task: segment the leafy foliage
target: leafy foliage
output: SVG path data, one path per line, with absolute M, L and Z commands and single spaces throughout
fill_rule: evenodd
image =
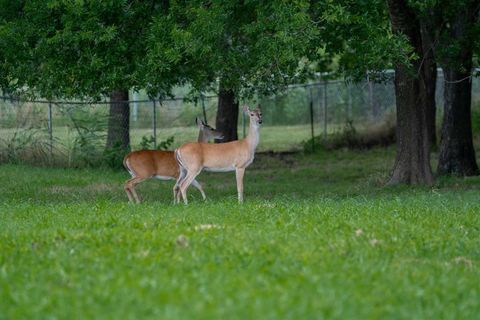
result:
M 109 167 L 115 169 L 119 169 L 123 167 L 123 160 L 125 156 L 130 150 L 126 149 L 122 147 L 120 142 L 116 143 L 111 147 L 109 148 L 106 148 L 103 154 L 104 163 Z
M 388 147 L 396 142 L 396 125 L 387 117 L 383 122 L 372 124 L 368 129 L 358 130 L 354 125 L 352 120 L 347 121 L 342 130 L 326 137 L 322 135 L 316 136 L 303 142 L 303 148 L 306 153 L 310 153 L 320 151 L 342 149 L 361 150 L 370 149 L 376 147 Z
M 14 9 L 2 14 L 0 33 L 0 50 L 4 55 L 0 69 L 6 71 L 7 77 L 3 79 L 3 85 L 20 92 L 27 90 L 31 94 L 40 95 L 47 98 L 58 97 L 97 99 L 113 90 L 143 87 L 141 75 L 137 72 L 146 52 L 146 31 L 154 15 L 163 9 L 156 1 L 129 1 L 125 0 L 105 1 L 32 0 L 24 2 L 18 2 Z M 0 5 L 0 12 L 6 7 L 12 7 L 4 1 Z
M 77 106 L 66 106 L 59 108 L 60 112 L 68 116 L 70 120 L 67 126 L 69 129 L 76 132 L 71 153 L 74 162 L 81 161 L 78 165 L 82 165 L 84 163 L 90 166 L 97 165 L 103 161 L 99 155 L 106 136 L 107 122 L 107 118 L 103 113 L 96 110 L 92 112 Z
M 51 147 L 49 139 L 45 131 L 31 127 L 29 128 L 16 128 L 12 135 L 6 139 L 0 138 L 0 161 L 5 163 L 21 163 L 28 159 L 39 164 L 44 164 L 50 162 L 50 149 Z
M 143 136 L 141 141 L 140 144 L 141 149 L 151 149 L 162 150 L 166 150 L 170 149 L 174 141 L 174 136 L 170 136 L 165 140 L 158 142 L 156 148 L 155 147 L 155 139 L 154 137 L 150 135 L 151 136 Z
M 317 26 L 321 31 L 313 43 L 316 49 L 313 53 L 312 60 L 317 61 L 317 67 L 320 71 L 331 70 L 352 78 L 355 80 L 364 79 L 366 72 L 384 70 L 390 68 L 396 63 L 408 63 L 409 59 L 416 58 L 411 52 L 411 47 L 402 35 L 394 35 L 391 31 L 385 1 L 377 0 L 358 1 L 346 0 L 338 1 L 322 1 L 314 2 L 311 9 Z
M 311 39 L 317 34 L 318 30 L 314 28 L 309 14 L 307 1 L 285 2 L 281 1 L 265 2 L 212 1 L 207 2 L 197 0 L 185 2 L 173 2 L 168 15 L 155 19 L 149 39 L 149 53 L 147 59 L 147 68 L 149 72 L 149 83 L 156 89 L 159 78 L 170 77 L 172 73 L 178 70 L 179 83 L 190 82 L 195 90 L 217 89 L 216 79 L 221 79 L 226 89 L 233 89 L 239 94 L 248 96 L 255 92 L 268 93 L 286 84 L 298 81 L 305 75 L 307 63 L 301 63 L 301 58 L 305 56 Z

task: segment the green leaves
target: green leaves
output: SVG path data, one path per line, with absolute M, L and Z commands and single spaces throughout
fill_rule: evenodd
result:
M 384 2 L 380 0 L 299 1 L 203 1 L 199 0 L 158 2 L 154 1 L 114 0 L 109 1 L 33 0 L 25 2 L 0 1 L 0 86 L 45 97 L 96 98 L 118 88 L 146 89 L 152 96 L 165 96 L 170 94 L 172 86 L 190 83 L 195 91 L 216 89 L 218 80 L 241 96 L 249 97 L 255 93 L 268 94 L 276 91 L 291 83 L 304 81 L 314 71 L 337 71 L 341 74 L 357 78 L 363 77 L 367 70 L 378 70 L 392 67 L 396 63 L 405 63 L 416 58 L 402 35 L 392 35 Z M 422 10 L 432 2 L 411 1 L 416 10 Z
M 364 78 L 367 71 L 372 70 L 382 70 L 393 67 L 394 63 L 408 63 L 411 53 L 411 49 L 402 35 L 392 35 L 384 1 L 371 0 L 359 1 L 341 0 L 343 1 L 329 1 L 317 2 L 312 8 L 316 23 L 320 30 L 319 37 L 315 41 L 316 47 L 322 49 L 314 53 L 312 59 L 320 61 L 319 68 L 323 71 L 329 67 L 343 75 L 357 79 Z M 333 60 L 338 62 L 335 64 L 328 64 Z
M 302 72 L 298 62 L 306 55 L 307 44 L 316 32 L 308 13 L 308 1 L 298 1 L 294 3 L 274 2 L 262 2 L 212 1 L 207 4 L 201 1 L 191 1 L 187 3 L 172 3 L 168 17 L 164 19 L 155 19 L 151 31 L 150 39 L 154 39 L 158 42 L 147 55 L 148 66 L 161 72 L 166 70 L 166 77 L 171 69 L 179 71 L 178 80 L 182 82 L 190 82 L 195 90 L 205 90 L 216 86 L 216 80 L 221 79 L 227 89 L 232 89 L 245 97 L 255 92 L 269 92 L 294 81 Z M 162 56 L 167 59 L 168 68 L 160 65 L 157 60 Z M 156 82 L 156 79 L 149 78 L 148 83 Z
M 131 88 L 143 86 L 138 73 L 138 66 L 145 57 L 145 39 L 146 31 L 157 9 L 153 1 L 67 1 L 34 0 L 17 7 L 18 15 L 11 15 L 9 23 L 0 23 L 2 38 L 10 40 L 0 42 L 0 51 L 6 52 L 2 68 L 7 70 L 11 80 L 4 80 L 12 89 L 50 98 L 56 97 L 79 98 L 91 97 L 96 98 L 118 88 Z M 14 53 L 13 49 L 21 53 L 20 57 Z

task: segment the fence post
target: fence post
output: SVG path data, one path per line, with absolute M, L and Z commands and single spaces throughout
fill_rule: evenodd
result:
M 138 92 L 134 91 L 133 94 L 133 120 L 136 122 L 138 119 Z
M 52 105 L 50 101 L 48 104 L 48 127 L 49 139 L 49 143 L 50 161 L 54 160 L 53 159 L 53 135 L 52 116 Z
M 157 100 L 153 99 L 153 129 L 154 147 L 156 150 L 157 146 L 157 139 L 156 128 L 157 124 L 156 115 L 156 101 Z
M 351 120 L 352 104 L 352 98 L 351 87 L 348 83 L 347 87 L 348 99 L 347 106 L 347 110 L 346 114 L 347 116 L 347 121 Z
M 327 137 L 327 121 L 328 123 L 327 117 L 327 113 L 328 107 L 327 102 L 328 104 L 327 95 L 327 91 L 328 81 L 326 78 L 324 81 L 324 95 L 323 104 L 324 128 L 323 127 L 324 135 L 325 140 Z
M 377 118 L 377 117 L 379 113 L 377 102 L 375 101 L 374 94 L 374 82 L 370 80 L 369 73 L 367 70 L 367 78 L 368 92 L 369 104 L 373 119 Z
M 314 119 L 313 102 L 312 89 L 313 88 L 309 87 L 310 99 L 309 108 L 310 106 L 310 116 L 311 134 L 311 138 L 312 144 L 311 142 L 312 152 L 316 151 L 315 150 L 314 135 Z

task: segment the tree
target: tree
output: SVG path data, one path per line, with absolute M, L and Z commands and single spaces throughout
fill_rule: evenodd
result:
M 25 51 L 21 50 L 21 42 L 24 41 L 24 34 L 22 33 L 15 34 L 15 29 L 11 25 L 13 20 L 18 19 L 21 8 L 21 2 L 4 0 L 0 0 L 0 88 L 3 92 L 7 92 L 11 91 L 11 86 L 15 83 L 15 79 L 12 78 L 13 71 L 13 67 L 10 60 L 15 56 L 20 60 L 26 56 Z
M 437 63 L 434 56 L 434 47 L 435 43 L 434 36 L 430 27 L 424 20 L 420 19 L 420 23 L 423 51 L 424 56 L 423 63 L 425 67 L 424 71 L 425 81 L 427 83 L 426 92 L 427 116 L 427 133 L 429 141 L 431 147 L 437 147 L 436 120 L 436 93 L 437 71 Z
M 147 32 L 153 17 L 165 11 L 164 3 L 153 1 L 118 0 L 112 1 L 93 0 L 89 1 L 45 0 L 34 0 L 22 2 L 18 1 L 8 16 L 3 19 L 0 30 L 1 34 L 0 51 L 5 53 L 2 66 L 8 76 L 2 84 L 19 93 L 25 93 L 50 99 L 61 98 L 99 99 L 104 96 L 109 96 L 111 101 L 107 142 L 107 149 L 119 149 L 119 156 L 129 150 L 129 111 L 128 102 L 130 89 L 145 86 L 140 70 L 146 54 Z M 7 1 L 2 1 L 0 11 L 9 6 L 14 6 Z
M 478 13 L 480 1 L 470 0 L 446 1 L 420 1 L 410 0 L 385 2 L 393 33 L 391 37 L 381 28 L 385 26 L 382 8 L 384 4 L 375 0 L 356 2 L 345 0 L 332 4 L 320 2 L 315 5 L 323 9 L 320 21 L 326 21 L 326 30 L 332 30 L 326 43 L 337 50 L 339 57 L 339 69 L 348 75 L 363 74 L 367 65 L 367 70 L 379 70 L 378 66 L 394 63 L 396 72 L 397 122 L 397 156 L 390 183 L 431 183 L 432 177 L 429 161 L 428 145 L 433 146 L 436 142 L 435 117 L 436 112 L 435 89 L 437 64 L 443 68 L 445 76 L 445 110 L 442 128 L 438 174 L 451 174 L 469 175 L 478 173 L 472 139 L 470 111 L 471 93 L 472 54 L 476 48 L 480 29 L 478 25 Z M 399 54 L 389 52 L 388 46 L 397 49 Z
M 427 129 L 428 118 L 433 114 L 427 111 L 427 104 L 435 91 L 435 82 L 431 81 L 433 74 L 429 72 L 432 68 L 431 63 L 423 63 L 425 40 L 422 36 L 420 21 L 406 1 L 379 1 L 375 0 L 365 1 L 352 1 L 346 0 L 331 2 L 315 2 L 314 10 L 317 14 L 317 24 L 322 30 L 319 43 L 327 52 L 338 57 L 338 71 L 355 80 L 364 79 L 366 71 L 374 77 L 375 72 L 394 66 L 395 70 L 395 86 L 397 110 L 397 156 L 389 183 L 431 183 L 433 179 L 430 163 L 429 136 Z
M 152 31 L 151 39 L 155 39 L 156 43 L 152 44 L 148 64 L 152 69 L 150 74 L 169 75 L 174 69 L 179 71 L 180 84 L 188 81 L 197 92 L 212 90 L 218 92 L 219 100 L 216 127 L 224 133 L 224 141 L 237 140 L 238 104 L 240 98 L 249 97 L 256 93 L 270 93 L 288 84 L 302 79 L 307 68 L 299 62 L 304 57 L 310 41 L 318 31 L 313 26 L 308 11 L 308 1 L 289 2 L 279 1 L 258 2 L 250 1 L 204 1 L 196 0 L 182 3 L 172 3 L 168 17 L 156 19 Z M 167 61 L 167 65 L 155 65 L 158 58 Z M 158 26 L 170 25 L 169 31 Z M 155 83 L 155 78 L 151 77 L 150 82 Z
M 404 63 L 397 63 L 395 67 L 395 88 L 397 103 L 397 155 L 390 183 L 401 183 L 416 184 L 421 183 L 432 184 L 433 178 L 430 162 L 430 142 L 428 134 L 428 108 L 427 104 L 428 70 L 430 66 L 423 63 L 424 53 L 424 44 L 421 32 L 421 24 L 415 13 L 405 0 L 388 0 L 387 4 L 389 11 L 392 29 L 394 33 L 401 34 L 406 37 L 416 59 L 412 59 L 411 65 Z
M 437 40 L 438 44 L 435 49 L 435 55 L 444 72 L 444 114 L 441 135 L 439 158 L 437 173 L 441 175 L 452 174 L 463 176 L 475 175 L 479 172 L 476 160 L 472 134 L 471 117 L 471 102 L 473 58 L 474 49 L 480 35 L 478 16 L 479 15 L 480 1 L 474 0 L 460 0 L 458 1 L 448 2 L 433 8 L 438 21 L 435 27 L 437 31 Z

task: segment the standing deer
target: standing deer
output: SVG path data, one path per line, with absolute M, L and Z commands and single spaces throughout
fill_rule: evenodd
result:
M 151 178 L 156 178 L 162 180 L 173 180 L 179 177 L 180 170 L 173 151 L 151 150 L 141 150 L 132 152 L 126 155 L 123 161 L 123 165 L 129 172 L 132 178 L 125 182 L 124 187 L 130 202 L 140 203 L 140 199 L 135 189 L 136 184 Z M 206 143 L 211 139 L 222 139 L 223 135 L 218 131 L 197 118 L 196 122 L 199 129 L 198 142 Z M 204 200 L 207 198 L 199 182 L 195 180 L 191 183 L 200 191 Z M 174 200 L 175 200 L 178 189 L 174 189 Z
M 180 203 L 180 192 L 183 199 L 185 204 L 187 204 L 186 190 L 195 180 L 196 176 L 203 170 L 217 172 L 236 171 L 236 177 L 238 196 L 238 202 L 243 203 L 243 180 L 245 169 L 253 162 L 254 158 L 255 150 L 259 142 L 259 129 L 262 122 L 262 112 L 258 109 L 251 111 L 245 105 L 242 110 L 249 115 L 250 121 L 249 132 L 245 139 L 225 143 L 215 144 L 208 144 L 199 142 L 195 143 L 187 143 L 175 150 L 175 155 L 180 167 L 181 172 L 176 184 L 180 190 L 177 194 L 175 202 Z

